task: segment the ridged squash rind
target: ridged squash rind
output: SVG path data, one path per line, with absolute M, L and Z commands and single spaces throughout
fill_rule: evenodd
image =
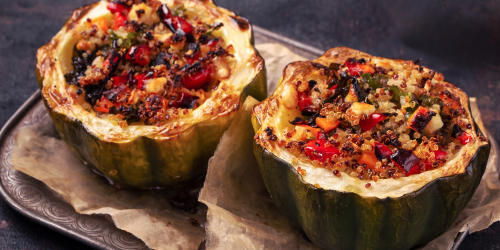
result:
M 252 121 L 254 129 L 257 134 L 254 141 L 254 152 L 267 189 L 278 208 L 287 218 L 315 244 L 324 249 L 409 249 L 426 244 L 443 233 L 456 222 L 457 217 L 471 199 L 482 178 L 488 162 L 491 146 L 489 142 L 479 141 L 480 129 L 474 121 L 474 141 L 463 147 L 456 157 L 443 167 L 408 177 L 403 177 L 395 181 L 391 179 L 380 179 L 368 188 L 364 185 L 372 181 L 359 180 L 342 172 L 342 177 L 328 176 L 324 178 L 339 184 L 337 188 L 315 187 L 313 178 L 307 181 L 308 173 L 303 176 L 297 173 L 297 168 L 311 163 L 298 159 L 296 163 L 278 139 L 273 141 L 266 134 L 264 129 L 268 128 L 279 136 L 284 123 L 288 124 L 296 115 L 297 111 L 282 111 L 286 108 L 280 101 L 285 90 L 282 83 L 273 94 L 264 101 L 254 106 L 252 113 Z M 379 60 L 380 62 L 401 63 L 405 61 L 375 57 L 359 51 L 344 47 L 329 49 L 324 55 L 313 62 L 328 65 L 333 62 L 341 64 L 348 58 L 354 57 Z M 289 76 L 306 74 L 309 68 L 301 66 L 304 62 L 295 62 L 286 66 L 282 79 L 296 79 Z M 473 121 L 467 95 L 451 83 L 445 82 L 443 86 L 459 96 L 471 122 Z M 399 186 L 389 186 L 383 183 L 395 183 Z
M 160 139 L 158 135 L 146 136 L 142 135 L 129 140 L 114 141 L 94 132 L 95 129 L 66 113 L 54 110 L 54 100 L 49 102 L 48 98 L 58 98 L 50 95 L 44 88 L 51 87 L 54 79 L 63 79 L 60 70 L 50 69 L 53 65 L 59 63 L 52 57 L 60 51 L 49 51 L 60 47 L 57 40 L 53 40 L 38 50 L 36 73 L 44 104 L 60 135 L 74 153 L 87 165 L 121 187 L 140 188 L 173 187 L 185 185 L 206 175 L 208 160 L 213 154 L 223 133 L 227 130 L 236 112 L 242 105 L 246 97 L 250 95 L 259 100 L 263 100 L 266 96 L 266 75 L 264 61 L 253 45 L 253 30 L 248 21 L 227 10 L 215 6 L 212 1 L 185 1 L 204 5 L 208 8 L 217 8 L 219 15 L 248 24 L 247 29 L 241 29 L 241 34 L 248 33 L 252 50 L 251 65 L 255 73 L 239 91 L 239 100 L 232 100 L 231 106 L 222 113 L 211 119 L 206 119 L 191 125 L 178 133 Z M 106 8 L 102 2 L 85 6 L 74 11 L 72 15 L 55 38 L 59 37 L 60 33 L 70 31 L 80 19 L 84 18 L 86 14 L 98 8 Z
M 456 220 L 459 214 L 468 203 L 480 182 L 488 160 L 491 144 L 484 145 L 480 147 L 470 161 L 464 173 L 436 179 L 415 192 L 409 193 L 397 198 L 389 197 L 381 199 L 374 197 L 364 197 L 354 193 L 318 188 L 309 183 L 304 182 L 293 166 L 289 163 L 277 157 L 261 146 L 254 142 L 254 152 L 267 189 L 279 209 L 299 230 L 303 231 L 312 242 L 325 249 L 411 249 L 412 247 L 424 245 L 446 231 Z

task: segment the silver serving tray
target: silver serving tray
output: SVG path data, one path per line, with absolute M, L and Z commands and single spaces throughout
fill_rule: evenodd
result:
M 149 249 L 143 242 L 133 235 L 125 231 L 118 229 L 108 217 L 104 216 L 78 214 L 63 198 L 43 183 L 21 172 L 12 169 L 11 156 L 13 150 L 15 136 L 20 128 L 36 124 L 48 115 L 41 98 L 40 91 L 36 91 L 16 112 L 8 121 L 0 132 L 0 194 L 9 205 L 15 210 L 34 221 L 97 249 L 111 249 L 115 250 L 128 249 Z M 304 44 L 253 25 L 256 44 L 265 43 L 280 43 L 286 46 L 296 53 L 309 59 L 318 58 L 324 51 Z M 463 234 L 459 234 L 452 249 L 456 249 L 468 233 L 468 231 Z

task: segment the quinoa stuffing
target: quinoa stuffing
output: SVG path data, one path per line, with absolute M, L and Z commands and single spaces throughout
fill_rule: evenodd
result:
M 350 58 L 343 63 L 325 65 L 315 62 L 309 62 L 291 76 L 287 76 L 286 68 L 283 78 L 296 79 L 291 83 L 287 82 L 282 88 L 280 103 L 289 109 L 295 109 L 295 115 L 289 119 L 290 126 L 285 127 L 283 133 L 276 135 L 272 128 L 264 128 L 265 137 L 256 137 L 257 144 L 266 140 L 273 141 L 284 138 L 278 146 L 289 152 L 299 160 L 311 162 L 314 166 L 331 170 L 334 177 L 340 177 L 344 174 L 363 180 L 395 179 L 420 173 L 442 167 L 465 145 L 473 140 L 473 121 L 469 119 L 459 97 L 446 88 L 443 75 L 419 65 L 419 60 L 401 62 L 393 64 L 382 61 L 378 64 L 370 58 Z M 274 112 L 257 106 L 253 110 L 260 114 Z M 300 166 L 296 171 L 304 176 Z M 373 184 L 368 183 L 365 188 L 369 188 Z
M 188 16 L 183 5 L 168 6 L 156 0 L 127 0 L 109 2 L 107 8 L 113 16 L 112 21 L 103 17 L 87 21 L 73 30 L 74 34 L 79 40 L 74 49 L 72 63 L 74 70 L 65 75 L 71 95 L 78 102 L 89 112 L 94 112 L 98 117 L 115 120 L 123 127 L 136 122 L 147 124 L 160 125 L 170 119 L 188 114 L 192 110 L 204 103 L 218 87 L 219 82 L 231 76 L 232 46 L 227 46 L 222 38 L 214 36 L 213 32 L 221 27 L 222 23 L 205 23 L 195 16 Z

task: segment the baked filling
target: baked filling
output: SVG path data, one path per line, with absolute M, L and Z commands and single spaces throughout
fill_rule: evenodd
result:
M 112 14 L 93 19 L 88 19 L 73 29 L 73 34 L 78 40 L 74 48 L 72 62 L 73 70 L 65 74 L 69 95 L 86 110 L 103 119 L 115 120 L 123 128 L 132 123 L 161 125 L 169 120 L 186 115 L 204 103 L 219 86 L 221 81 L 230 77 L 233 62 L 232 45 L 227 45 L 223 38 L 214 35 L 218 29 L 222 27 L 222 23 L 206 23 L 193 13 L 187 11 L 183 4 L 168 6 L 156 0 L 146 1 L 115 1 L 107 3 L 107 9 Z
M 386 60 L 369 56 L 349 58 L 341 63 L 331 63 L 330 58 L 323 58 L 313 61 L 292 63 L 284 71 L 281 83 L 276 92 L 267 100 L 255 106 L 253 111 L 262 127 L 260 132 L 256 134 L 256 141 L 294 166 L 299 174 L 306 177 L 309 169 L 314 172 L 311 180 L 321 181 L 330 186 L 341 185 L 324 178 L 341 177 L 345 175 L 361 180 L 376 181 L 382 179 L 395 179 L 419 174 L 443 167 L 455 158 L 468 143 L 487 140 L 481 135 L 477 136 L 468 110 L 463 105 L 467 98 L 464 93 L 449 89 L 450 84 L 445 82 L 442 74 L 421 66 L 419 60 L 407 61 Z M 329 171 L 317 171 L 309 165 Z M 371 183 L 366 182 L 365 188 L 370 188 Z

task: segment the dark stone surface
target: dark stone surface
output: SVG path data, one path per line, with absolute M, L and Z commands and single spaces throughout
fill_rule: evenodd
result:
M 254 0 L 250 1 L 216 0 L 219 5 L 230 9 L 247 18 L 256 25 L 322 49 L 338 46 L 347 46 L 380 56 L 407 59 L 422 58 L 422 64 L 443 73 L 447 80 L 456 84 L 471 96 L 478 97 L 478 102 L 487 128 L 499 139 L 500 125 L 498 121 L 500 99 L 496 95 L 500 93 L 500 1 L 459 1 L 439 0 L 408 1 L 298 0 Z M 49 41 L 62 25 L 73 9 L 94 1 L 90 0 L 0 0 L 0 87 L 0 126 L 4 124 L 8 119 L 37 88 L 34 69 L 36 49 Z M 89 247 L 37 224 L 17 213 L 0 198 L 0 249 L 88 249 Z M 495 223 L 484 231 L 467 236 L 460 249 L 500 249 L 500 223 Z

